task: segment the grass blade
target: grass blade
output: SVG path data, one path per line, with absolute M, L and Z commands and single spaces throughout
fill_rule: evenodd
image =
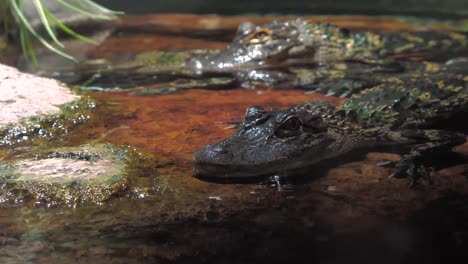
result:
M 23 29 L 24 33 L 26 42 L 27 51 L 28 51 L 33 62 L 36 67 L 39 67 L 39 65 L 35 51 L 33 47 L 32 42 L 29 37 L 28 33 L 24 30 Z
M 96 44 L 96 43 L 94 40 L 84 36 L 76 32 L 61 22 L 46 9 L 44 10 L 45 14 L 49 20 L 50 20 L 55 24 L 62 30 L 66 33 L 74 37 L 75 38 L 89 43 Z
M 73 11 L 90 17 L 95 19 L 110 20 L 112 19 L 112 17 L 104 15 L 102 15 L 94 14 L 78 7 L 67 2 L 62 0 L 55 0 L 59 3 Z
M 47 10 L 42 4 L 40 0 L 33 0 L 34 3 L 36 7 L 38 13 L 43 25 L 50 37 L 58 46 L 62 48 L 64 47 L 62 43 L 58 40 L 56 34 L 51 27 L 48 19 L 45 13 L 45 10 Z
M 38 33 L 25 16 L 23 12 L 22 4 L 24 0 L 0 0 L 0 14 L 3 20 L 5 36 L 8 37 L 12 17 L 17 18 L 19 30 L 19 37 L 22 50 L 25 58 L 33 60 L 35 65 L 38 66 L 37 59 L 31 40 L 31 35 L 47 48 L 51 51 L 61 56 L 71 60 L 77 62 L 73 57 L 61 50 L 64 46 L 59 40 L 57 33 L 57 27 L 69 35 L 79 40 L 90 43 L 97 44 L 94 40 L 78 33 L 63 23 L 47 9 L 42 0 L 33 0 L 40 19 L 50 39 Z M 75 0 L 76 3 L 69 3 L 72 1 L 56 0 L 54 1 L 75 12 L 84 15 L 93 19 L 108 20 L 114 19 L 113 14 L 123 14 L 123 12 L 112 11 L 90 0 Z M 90 7 L 107 14 L 95 14 L 88 10 Z
M 28 55 L 36 67 L 38 67 L 39 66 L 37 58 L 34 50 L 32 46 L 31 41 L 29 38 L 28 32 L 24 25 L 20 25 L 19 34 L 20 32 L 20 41 L 21 47 L 24 55 L 28 60 Z
M 50 50 L 61 56 L 71 60 L 77 62 L 77 60 L 71 56 L 61 51 L 50 44 L 41 36 L 37 33 L 25 17 L 20 8 L 18 4 L 20 0 L 14 0 L 12 1 L 11 1 L 13 9 L 13 10 L 18 17 L 20 21 L 32 35 L 36 38 L 46 47 Z
M 99 10 L 104 12 L 108 12 L 112 14 L 124 14 L 124 12 L 120 11 L 116 11 L 110 10 L 90 0 L 82 0 L 89 5 L 94 7 Z M 80 2 L 81 2 L 81 0 L 77 0 Z
M 25 34 L 28 34 L 25 31 L 24 27 L 21 27 L 21 25 L 19 31 L 20 37 L 20 42 L 21 48 L 25 57 L 26 57 L 27 60 L 27 57 L 28 56 L 26 42 L 25 37 L 26 39 Z

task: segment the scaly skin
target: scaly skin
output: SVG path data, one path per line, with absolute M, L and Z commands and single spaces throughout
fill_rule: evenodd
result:
M 314 91 L 320 83 L 319 91 L 339 95 L 340 93 L 325 87 L 333 87 L 337 79 L 347 79 L 351 81 L 358 75 L 384 71 L 401 71 L 401 65 L 394 66 L 415 55 L 417 60 L 437 58 L 441 61 L 439 50 L 443 54 L 457 52 L 467 47 L 468 41 L 465 35 L 453 32 L 425 32 L 378 34 L 367 32 L 352 32 L 329 24 L 308 22 L 300 20 L 290 21 L 276 21 L 257 26 L 247 22 L 240 25 L 232 43 L 223 50 L 193 50 L 177 52 L 151 52 L 137 55 L 131 63 L 120 65 L 98 65 L 99 73 L 86 82 L 86 86 L 130 88 L 136 86 L 153 85 L 153 90 L 141 92 L 147 94 L 163 94 L 194 87 L 203 88 L 218 87 L 219 84 L 244 87 L 303 88 Z M 356 88 L 348 91 L 341 91 L 345 97 L 360 90 Z M 167 83 L 180 78 L 191 80 L 183 83 Z M 87 64 L 83 69 L 85 75 L 94 72 Z M 406 62 L 406 71 L 412 71 L 416 66 Z M 338 62 L 346 67 L 336 67 Z M 366 68 L 363 72 L 359 68 Z
M 293 65 L 316 64 L 325 64 L 333 62 L 349 60 L 372 63 L 384 63 L 388 56 L 415 53 L 439 51 L 444 52 L 450 50 L 455 52 L 467 46 L 468 40 L 464 34 L 450 32 L 446 33 L 436 32 L 410 32 L 382 34 L 377 34 L 369 32 L 354 32 L 325 23 L 310 23 L 300 20 L 276 21 L 259 26 L 246 22 L 240 25 L 233 41 L 227 48 L 218 53 L 191 59 L 186 65 L 193 71 L 197 73 L 239 71 L 246 69 L 260 69 L 286 67 Z
M 410 76 L 405 79 L 392 80 L 356 94 L 337 107 L 321 102 L 310 102 L 285 110 L 265 110 L 257 106 L 250 107 L 238 131 L 228 138 L 220 142 L 206 146 L 195 153 L 193 157 L 195 176 L 218 178 L 249 178 L 279 173 L 284 175 L 288 172 L 309 166 L 323 160 L 342 155 L 352 150 L 367 147 L 378 147 L 392 145 L 409 145 L 413 149 L 395 164 L 397 170 L 394 177 L 408 177 L 412 181 L 427 174 L 424 164 L 428 156 L 449 151 L 454 146 L 465 142 L 465 136 L 460 133 L 434 129 L 439 122 L 468 110 L 468 75 L 446 72 L 428 77 L 423 75 L 419 77 Z

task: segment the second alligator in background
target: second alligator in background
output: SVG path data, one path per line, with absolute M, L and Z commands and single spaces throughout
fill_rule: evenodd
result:
M 82 70 L 84 75 L 93 74 L 91 79 L 77 81 L 86 87 L 97 87 L 101 89 L 122 88 L 133 88 L 139 86 L 155 86 L 136 93 L 143 94 L 161 94 L 174 92 L 189 88 L 207 88 L 244 87 L 300 88 L 337 95 L 347 96 L 377 83 L 362 77 L 371 73 L 410 72 L 417 68 L 418 73 L 421 67 L 412 61 L 433 60 L 441 62 L 465 51 L 468 44 L 467 36 L 463 33 L 451 32 L 415 32 L 387 33 L 355 32 L 325 23 L 311 23 L 301 20 L 275 21 L 258 26 L 248 22 L 242 23 L 239 27 L 232 43 L 224 49 L 215 50 L 159 51 L 139 54 L 127 63 L 115 65 L 99 64 L 93 66 L 83 63 Z

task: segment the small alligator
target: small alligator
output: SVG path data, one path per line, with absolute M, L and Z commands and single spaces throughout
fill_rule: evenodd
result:
M 232 43 L 223 50 L 193 50 L 177 52 L 161 51 L 141 54 L 135 57 L 131 63 L 109 67 L 109 65 L 96 65 L 102 68 L 85 86 L 113 87 L 150 85 L 162 82 L 166 84 L 140 93 L 147 94 L 169 93 L 188 88 L 218 88 L 226 86 L 289 88 L 299 87 L 315 91 L 318 85 L 328 81 L 331 85 L 321 85 L 322 92 L 333 94 L 345 93 L 345 96 L 357 92 L 360 88 L 337 92 L 332 89 L 336 80 L 361 81 L 356 76 L 375 72 L 400 71 L 401 65 L 396 66 L 394 62 L 415 59 L 442 59 L 437 52 L 458 54 L 461 49 L 468 47 L 468 39 L 463 33 L 449 32 L 412 32 L 379 34 L 367 32 L 354 32 L 325 23 L 310 23 L 299 19 L 288 21 L 275 21 L 258 26 L 248 22 L 242 23 L 239 27 Z M 82 71 L 95 71 L 84 63 Z M 168 83 L 166 82 L 182 77 L 184 81 Z M 406 66 L 410 71 L 413 67 L 410 62 Z M 338 62 L 345 62 L 345 64 L 335 64 Z M 124 83 L 128 78 L 128 84 Z
M 203 57 L 196 57 L 189 60 L 186 66 L 194 73 L 237 71 L 256 69 L 255 70 L 285 68 L 293 65 L 318 64 L 324 64 L 340 61 L 358 61 L 366 63 L 384 63 L 386 59 L 393 55 L 451 50 L 454 53 L 467 46 L 468 40 L 464 34 L 453 32 L 410 32 L 379 34 L 368 32 L 352 32 L 346 29 L 326 23 L 311 23 L 301 20 L 294 20 L 290 21 L 274 21 L 260 26 L 256 26 L 249 22 L 245 22 L 240 25 L 233 41 L 228 47 L 217 53 L 210 54 Z
M 396 171 L 393 176 L 400 178 L 405 177 L 413 182 L 419 177 L 427 175 L 426 163 L 430 160 L 430 156 L 448 152 L 455 146 L 465 142 L 464 134 L 446 130 L 440 130 L 437 124 L 452 117 L 462 115 L 466 118 L 468 107 L 468 75 L 449 70 L 446 72 L 396 78 L 351 96 L 343 104 L 336 107 L 324 102 L 310 102 L 284 110 L 265 110 L 258 106 L 249 107 L 238 131 L 226 139 L 214 144 L 208 145 L 193 154 L 194 176 L 226 179 L 255 177 L 291 171 L 309 166 L 320 161 L 343 155 L 355 149 L 398 145 L 410 146 L 410 151 L 404 155 L 401 160 L 395 163 Z M 466 66 L 459 65 L 466 73 Z

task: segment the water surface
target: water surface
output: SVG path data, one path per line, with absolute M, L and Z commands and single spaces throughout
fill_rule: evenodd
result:
M 272 108 L 284 108 L 310 100 L 321 100 L 339 104 L 343 99 L 316 94 L 306 94 L 300 90 L 274 90 L 266 88 L 257 90 L 234 89 L 224 90 L 193 89 L 169 95 L 151 96 L 132 95 L 125 91 L 102 92 L 80 90 L 83 95 L 91 97 L 96 103 L 95 115 L 87 125 L 74 129 L 62 139 L 49 144 L 58 146 L 70 146 L 88 143 L 107 143 L 133 147 L 154 156 L 156 161 L 152 170 L 133 179 L 131 190 L 101 205 L 49 208 L 46 204 L 40 205 L 27 203 L 3 204 L 0 209 L 0 260 L 4 263 L 30 262 L 35 263 L 243 263 L 344 263 L 436 263 L 453 261 L 457 257 L 466 257 L 468 242 L 468 196 L 467 165 L 463 164 L 436 172 L 433 183 L 423 182 L 414 189 L 408 189 L 406 180 L 387 179 L 392 169 L 376 166 L 381 159 L 396 157 L 386 153 L 366 153 L 315 166 L 306 177 L 285 182 L 273 177 L 254 183 L 215 183 L 203 181 L 192 177 L 191 155 L 196 149 L 226 137 L 234 131 L 227 123 L 240 120 L 246 108 L 254 104 Z M 135 53 L 160 49 L 223 48 L 228 38 L 189 36 L 183 34 L 117 33 L 100 46 L 88 52 L 90 58 L 106 57 L 123 61 Z M 332 18 L 351 25 L 364 25 L 369 22 L 358 23 L 356 18 Z M 22 154 L 22 148 L 8 148 L 9 159 Z M 386 29 L 403 25 L 386 20 Z M 456 149 L 463 154 L 468 154 L 468 144 Z M 29 147 L 27 142 L 20 147 Z

